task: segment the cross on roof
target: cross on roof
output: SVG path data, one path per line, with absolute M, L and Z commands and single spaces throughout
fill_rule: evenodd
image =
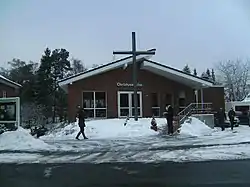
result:
M 135 121 L 138 121 L 138 106 L 137 89 L 137 72 L 138 74 L 136 63 L 136 56 L 139 55 L 155 55 L 155 51 L 137 51 L 136 48 L 136 39 L 135 32 L 132 32 L 132 51 L 114 51 L 113 54 L 132 54 L 133 58 L 133 78 L 134 96 L 134 109 L 135 107 L 134 117 Z

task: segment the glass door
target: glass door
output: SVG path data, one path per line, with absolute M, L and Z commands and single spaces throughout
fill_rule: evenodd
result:
M 137 107 L 138 111 L 138 116 L 141 117 L 141 92 L 139 93 L 137 93 L 137 106 L 138 108 Z M 131 117 L 134 117 L 135 110 L 134 103 L 134 93 L 131 93 L 132 107 L 131 108 L 132 110 Z
M 126 116 L 133 117 L 134 115 L 134 110 L 135 112 L 134 105 L 134 93 L 130 91 L 129 92 L 123 91 L 119 92 L 118 93 L 118 117 L 128 117 Z M 142 93 L 140 92 L 137 93 L 138 103 L 138 117 L 142 117 Z
M 119 117 L 125 117 L 129 115 L 130 114 L 130 110 L 129 93 L 119 93 L 118 98 L 118 105 L 119 103 L 118 107 Z

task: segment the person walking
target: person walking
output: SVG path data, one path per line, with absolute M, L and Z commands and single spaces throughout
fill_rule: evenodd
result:
M 166 118 L 167 118 L 168 130 L 168 134 L 171 135 L 173 134 L 173 108 L 170 104 L 166 109 L 167 109 Z
M 225 121 L 227 118 L 225 113 L 223 109 L 221 107 L 218 112 L 218 120 L 220 127 L 221 125 L 221 130 L 224 131 L 225 129 Z
M 234 119 L 236 114 L 235 113 L 234 109 L 232 108 L 231 108 L 228 113 L 229 121 L 230 119 L 231 130 L 233 130 L 234 124 Z
M 83 135 L 84 139 L 88 139 L 85 134 L 84 129 L 85 131 L 85 125 L 86 127 L 85 122 L 85 114 L 84 109 L 79 106 L 78 105 L 78 110 L 77 114 L 78 120 L 78 124 L 80 128 L 80 130 L 77 135 L 76 138 L 78 140 L 80 140 L 79 137 L 81 134 Z

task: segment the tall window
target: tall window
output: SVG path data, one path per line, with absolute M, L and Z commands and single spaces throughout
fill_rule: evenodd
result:
M 179 111 L 181 111 L 185 109 L 186 107 L 186 96 L 184 91 L 183 91 L 179 93 Z
M 107 117 L 107 113 L 106 96 L 106 92 L 92 91 L 94 92 L 83 92 L 83 105 L 85 112 L 86 110 L 87 116 L 87 117 L 92 118 L 98 118 L 98 117 L 102 118 Z
M 157 93 L 151 93 L 151 101 L 152 115 L 156 116 L 154 117 L 159 117 L 160 115 L 160 108 L 159 104 L 158 95 Z
M 3 98 L 7 97 L 7 92 L 6 91 L 2 91 L 2 96 Z

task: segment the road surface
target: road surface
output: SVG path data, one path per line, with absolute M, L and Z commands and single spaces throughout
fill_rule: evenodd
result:
M 113 186 L 150 187 L 156 186 L 187 187 L 191 186 L 198 187 L 210 186 L 217 187 L 243 186 L 250 187 L 250 181 L 249 173 L 250 169 L 250 160 L 237 160 L 229 161 L 218 161 L 182 163 L 166 162 L 146 164 L 142 163 L 106 163 L 102 164 L 80 163 L 76 163 L 64 164 L 60 163 L 56 164 L 0 164 L 0 186 L 3 187 L 80 187 L 105 186 L 109 187 Z

